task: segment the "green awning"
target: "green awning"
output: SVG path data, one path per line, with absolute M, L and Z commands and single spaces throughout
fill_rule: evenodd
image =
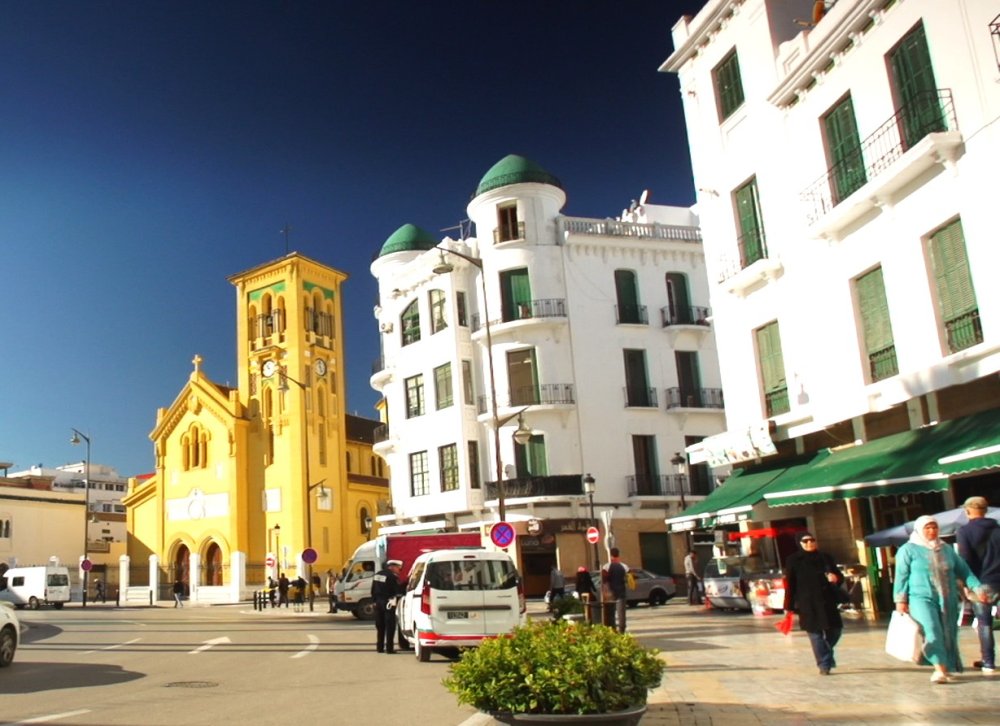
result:
M 856 498 L 940 491 L 948 490 L 950 475 L 1000 466 L 1000 408 L 989 411 L 877 439 L 865 444 L 831 452 L 829 456 L 801 472 L 774 482 L 763 495 L 769 506 L 790 505 Z
M 676 516 L 665 520 L 670 531 L 680 531 L 711 526 L 717 518 L 750 511 L 754 505 L 762 500 L 766 491 L 788 474 L 796 475 L 817 461 L 825 458 L 829 455 L 826 450 L 817 454 L 802 458 L 767 463 L 738 470 L 706 498 L 692 505 Z

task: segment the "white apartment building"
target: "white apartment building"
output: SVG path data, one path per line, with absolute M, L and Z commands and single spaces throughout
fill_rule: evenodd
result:
M 986 0 L 710 0 L 694 18 L 682 18 L 673 29 L 674 50 L 660 70 L 678 74 L 688 130 L 725 396 L 727 433 L 688 449 L 692 459 L 743 467 L 710 498 L 667 520 L 672 530 L 727 531 L 772 528 L 780 551 L 795 547 L 790 533 L 808 525 L 843 562 L 859 562 L 874 573 L 887 570 L 882 553 L 863 547 L 864 534 L 954 506 L 975 493 L 1000 503 L 1000 287 L 992 281 L 999 257 L 993 212 L 1000 145 L 1000 28 L 997 3 Z M 886 579 L 873 574 L 869 584 L 884 599 Z
M 566 572 L 595 563 L 585 530 L 600 518 L 602 537 L 610 530 L 626 561 L 659 572 L 679 572 L 684 540 L 679 536 L 671 550 L 663 519 L 708 494 L 713 486 L 707 466 L 675 467 L 677 453 L 724 429 L 719 373 L 700 233 L 692 210 L 636 202 L 617 219 L 587 219 L 562 216 L 566 195 L 558 179 L 533 162 L 511 154 L 485 173 L 467 210 L 475 236 L 443 240 L 413 225 L 404 225 L 386 240 L 370 269 L 379 282 L 377 317 L 384 352 L 370 383 L 384 397 L 387 422 L 374 448 L 390 465 L 393 514 L 380 517 L 381 533 L 433 529 L 480 529 L 485 535 L 500 514 L 517 528 L 514 549 L 530 595 L 544 592 L 553 562 Z M 594 479 L 592 504 L 584 483 Z

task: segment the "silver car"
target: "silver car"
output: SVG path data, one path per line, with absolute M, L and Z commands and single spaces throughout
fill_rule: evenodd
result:
M 19 643 L 20 631 L 19 621 L 12 606 L 5 602 L 0 602 L 0 667 L 9 666 L 12 662 Z
M 645 602 L 652 606 L 658 606 L 664 604 L 676 595 L 676 584 L 673 577 L 655 574 L 647 570 L 639 568 L 628 568 L 635 578 L 635 588 L 628 590 L 627 603 L 630 608 Z M 575 584 L 571 581 L 567 581 L 565 589 L 567 597 L 577 597 L 575 590 Z M 591 571 L 590 575 L 599 593 L 601 580 L 599 572 Z M 547 605 L 551 604 L 550 592 L 546 592 L 544 600 Z

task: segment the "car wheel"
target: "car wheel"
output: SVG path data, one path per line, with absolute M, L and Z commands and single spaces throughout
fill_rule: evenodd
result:
M 0 667 L 7 667 L 12 663 L 16 649 L 16 643 L 14 633 L 9 629 L 5 629 L 0 635 Z
M 649 600 L 649 604 L 654 607 L 662 605 L 666 603 L 667 599 L 665 591 L 661 590 L 655 590 L 650 593 Z
M 419 662 L 425 663 L 430 660 L 431 650 L 421 645 L 418 636 L 413 642 L 416 657 Z
M 375 604 L 373 600 L 369 599 L 365 599 L 358 603 L 355 613 L 356 617 L 363 620 L 374 620 L 375 616 Z
M 29 598 L 28 606 L 30 610 L 39 610 L 40 604 L 36 597 L 33 596 Z
M 59 602 L 57 602 L 52 604 L 55 609 L 62 609 L 64 604 L 65 603 Z

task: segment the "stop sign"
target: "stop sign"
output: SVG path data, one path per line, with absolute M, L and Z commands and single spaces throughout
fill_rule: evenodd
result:
M 265 565 L 270 568 L 274 567 L 276 563 L 275 557 L 271 555 L 268 555 L 265 560 Z
M 597 544 L 600 538 L 599 528 L 592 526 L 587 529 L 586 536 L 588 542 L 592 544 Z

